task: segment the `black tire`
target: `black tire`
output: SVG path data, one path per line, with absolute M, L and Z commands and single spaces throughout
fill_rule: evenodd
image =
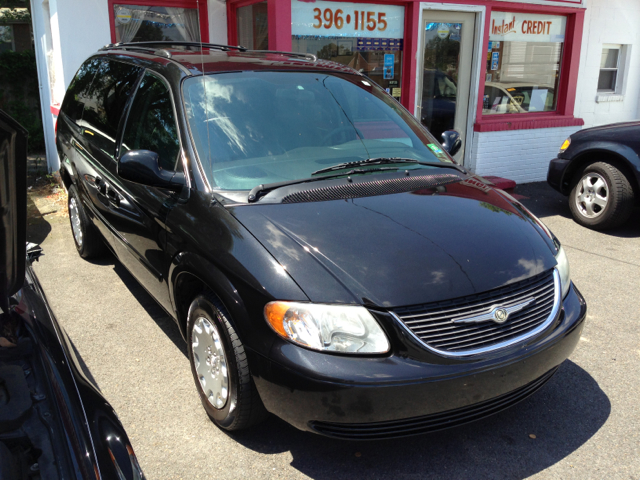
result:
M 76 185 L 71 185 L 68 190 L 68 201 L 70 224 L 75 246 L 80 256 L 85 259 L 95 258 L 105 254 L 106 248 L 102 236 L 90 221 L 85 211 L 77 190 Z M 71 213 L 74 207 L 77 211 L 77 217 L 81 234 L 81 240 L 78 239 L 74 228 L 75 216 Z
M 606 162 L 594 162 L 585 166 L 575 178 L 575 182 L 569 197 L 569 204 L 574 220 L 581 225 L 596 230 L 603 230 L 613 228 L 621 225 L 629 219 L 634 206 L 634 193 L 632 185 L 624 173 L 613 165 Z M 589 215 L 586 205 L 579 196 L 584 193 L 583 180 L 589 183 L 598 178 L 602 178 L 607 186 L 601 190 L 606 200 L 606 204 L 603 209 L 597 205 L 592 206 L 593 213 Z
M 229 431 L 236 431 L 246 429 L 263 421 L 268 415 L 250 375 L 247 358 L 243 345 L 229 320 L 229 315 L 219 299 L 209 291 L 194 298 L 189 308 L 187 323 L 187 332 L 188 350 L 192 373 L 203 407 L 213 422 L 219 427 Z M 193 347 L 194 326 L 200 318 L 204 318 L 216 327 L 225 354 L 228 374 L 228 395 L 226 402 L 222 408 L 217 408 L 210 402 L 201 385 L 196 368 Z

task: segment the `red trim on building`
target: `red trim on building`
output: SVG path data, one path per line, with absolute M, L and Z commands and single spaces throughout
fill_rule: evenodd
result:
M 198 9 L 200 28 L 201 40 L 205 43 L 209 41 L 209 28 L 207 4 L 207 0 L 108 0 L 109 17 L 112 43 L 116 42 L 115 18 L 114 9 L 114 5 L 131 5 L 150 6 L 187 8 Z
M 291 51 L 292 47 L 291 20 L 291 0 L 267 0 L 268 6 L 268 26 L 269 38 L 268 42 L 270 50 L 287 51 Z
M 403 52 L 402 90 L 401 92 L 400 103 L 412 113 L 415 115 L 415 97 L 417 85 L 418 62 L 417 56 L 411 52 L 417 52 L 420 35 L 420 17 L 421 11 L 419 2 L 412 2 L 405 5 L 405 26 Z
M 582 119 L 571 116 L 567 116 L 542 114 L 503 114 L 500 119 L 494 120 L 486 120 L 474 123 L 474 131 L 481 132 L 488 132 L 516 130 L 547 128 L 554 128 L 585 125 Z

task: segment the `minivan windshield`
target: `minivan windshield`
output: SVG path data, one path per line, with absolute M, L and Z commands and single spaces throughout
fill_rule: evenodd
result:
M 307 178 L 314 172 L 337 164 L 381 157 L 398 157 L 425 162 L 452 162 L 419 123 L 379 87 L 366 78 L 351 74 L 316 72 L 279 72 L 245 71 L 193 77 L 184 81 L 183 92 L 189 126 L 201 164 L 213 188 L 220 190 L 248 190 L 258 185 Z M 403 169 L 436 168 L 404 163 L 397 166 Z

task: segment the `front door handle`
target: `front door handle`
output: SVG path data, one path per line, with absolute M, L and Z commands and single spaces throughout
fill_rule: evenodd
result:
M 109 187 L 108 186 L 106 194 L 109 202 L 110 203 L 115 207 L 118 208 L 120 205 L 120 199 L 118 194 L 113 188 Z

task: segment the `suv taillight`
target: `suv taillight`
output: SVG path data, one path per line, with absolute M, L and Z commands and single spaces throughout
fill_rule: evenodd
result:
M 57 127 L 59 118 L 60 117 L 56 118 L 55 127 L 54 126 L 55 138 L 56 143 L 57 141 Z

